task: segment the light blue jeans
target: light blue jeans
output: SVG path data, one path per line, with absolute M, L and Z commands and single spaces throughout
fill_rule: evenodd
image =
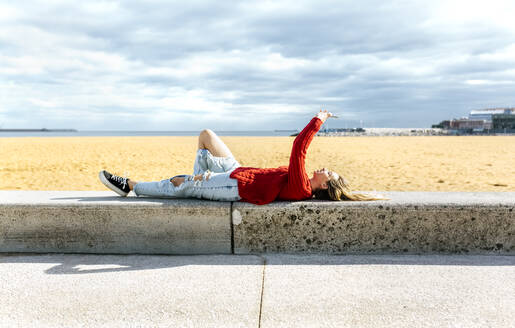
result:
M 230 178 L 230 173 L 240 165 L 233 156 L 227 157 L 215 157 L 206 149 L 198 149 L 194 165 L 193 175 L 178 175 L 169 179 L 153 182 L 140 182 L 135 185 L 133 191 L 138 196 L 181 198 L 194 198 L 225 201 L 237 201 L 241 199 L 238 192 L 238 184 L 236 179 Z M 174 186 L 171 180 L 175 177 L 185 177 L 185 182 L 178 186 Z M 202 180 L 193 181 L 194 176 L 202 173 Z

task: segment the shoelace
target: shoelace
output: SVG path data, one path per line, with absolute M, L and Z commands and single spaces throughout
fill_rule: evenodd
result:
M 122 188 L 124 189 L 127 184 L 128 177 L 123 178 L 123 177 L 115 175 L 112 175 L 111 178 L 117 182 L 119 183 L 123 183 L 123 184 Z M 126 174 L 125 174 L 126 176 L 128 175 Z

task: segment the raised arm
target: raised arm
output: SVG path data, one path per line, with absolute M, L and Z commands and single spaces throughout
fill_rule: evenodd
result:
M 287 194 L 292 195 L 297 195 L 301 196 L 303 192 L 307 197 L 307 191 L 311 189 L 309 178 L 305 170 L 305 159 L 308 148 L 313 138 L 328 117 L 332 116 L 331 112 L 324 111 L 320 111 L 307 125 L 299 134 L 295 139 L 293 143 L 288 170 L 288 177 Z

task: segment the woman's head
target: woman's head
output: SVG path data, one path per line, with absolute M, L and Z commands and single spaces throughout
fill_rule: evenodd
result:
M 335 172 L 329 171 L 324 168 L 323 169 L 315 171 L 312 180 L 320 187 L 313 190 L 314 197 L 318 199 L 339 201 L 348 200 L 362 201 L 375 200 L 387 200 L 390 198 L 381 198 L 359 193 L 352 193 L 350 186 L 347 180 L 340 176 Z
M 322 168 L 313 172 L 313 178 L 311 179 L 313 187 L 314 186 L 316 186 L 315 189 L 321 188 L 322 189 L 327 189 L 329 180 L 334 179 L 338 179 L 339 177 L 337 173 L 332 171 L 327 170 L 326 168 Z

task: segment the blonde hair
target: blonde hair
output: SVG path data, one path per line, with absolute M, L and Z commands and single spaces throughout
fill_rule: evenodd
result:
M 350 189 L 350 185 L 343 177 L 339 176 L 338 179 L 330 179 L 327 184 L 329 188 L 325 189 L 320 188 L 314 192 L 314 197 L 317 199 L 329 200 L 338 201 L 360 201 L 383 200 L 388 200 L 391 198 L 382 197 L 378 197 L 370 195 L 358 193 L 352 193 Z

